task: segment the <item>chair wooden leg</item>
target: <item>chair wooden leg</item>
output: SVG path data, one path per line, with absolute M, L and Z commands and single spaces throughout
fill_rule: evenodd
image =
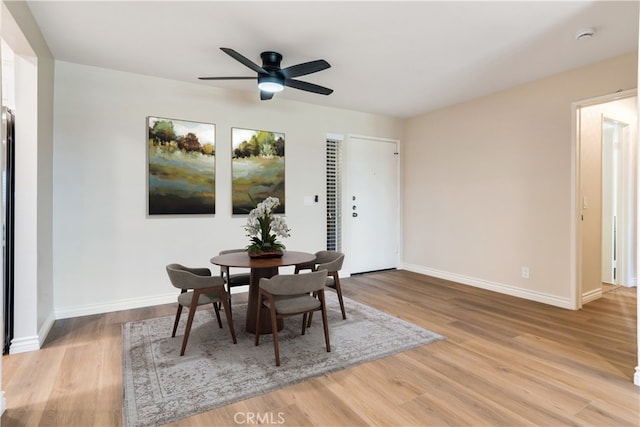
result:
M 319 296 L 321 303 L 321 307 L 322 317 L 324 329 L 325 340 L 327 352 L 331 351 L 327 317 L 325 301 L 324 294 L 324 290 L 320 291 Z
M 183 306 L 180 304 L 178 304 L 178 306 L 175 319 L 172 333 L 171 337 L 175 337 L 175 336 L 179 322 L 179 318 L 180 319 Z
M 189 314 L 185 330 L 182 347 L 181 349 L 180 356 L 184 355 L 189 336 L 194 316 L 197 309 L 197 304 L 199 297 L 200 293 L 197 289 L 193 294 L 191 305 L 189 308 Z
M 229 312 L 232 318 L 232 314 L 231 303 L 231 287 L 229 286 L 226 293 L 228 298 L 229 306 Z
M 263 304 L 262 299 L 262 295 L 258 295 L 258 305 L 256 321 L 255 338 L 255 346 L 259 346 L 260 328 L 260 321 L 262 308 Z
M 302 330 L 301 335 L 305 335 L 307 323 L 307 320 L 309 313 L 305 313 L 303 314 L 302 325 Z
M 230 302 L 227 298 L 226 291 L 222 290 L 220 295 L 221 301 L 227 320 L 232 338 L 234 344 L 237 344 L 236 334 L 234 328 L 232 316 L 230 308 Z
M 332 272 L 332 277 L 333 275 L 335 287 L 341 309 L 343 320 L 346 320 L 346 314 L 342 295 L 341 286 L 338 273 L 336 272 Z
M 311 327 L 311 326 L 313 315 L 314 312 L 309 312 L 307 318 L 308 318 L 306 326 L 307 328 Z M 318 292 L 313 292 L 313 296 L 316 297 L 317 297 Z
M 213 305 L 216 316 L 218 322 L 219 328 L 223 328 L 221 320 L 219 304 L 215 302 L 214 301 Z
M 276 366 L 280 366 L 279 349 L 278 337 L 277 326 L 277 320 L 275 308 L 275 302 L 272 297 L 270 300 L 270 306 L 271 322 L 273 337 Z

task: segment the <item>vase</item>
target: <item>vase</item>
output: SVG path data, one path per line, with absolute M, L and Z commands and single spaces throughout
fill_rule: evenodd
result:
M 255 259 L 266 258 L 275 258 L 282 257 L 283 255 L 283 251 L 279 250 L 280 251 L 248 251 L 249 258 L 250 257 Z

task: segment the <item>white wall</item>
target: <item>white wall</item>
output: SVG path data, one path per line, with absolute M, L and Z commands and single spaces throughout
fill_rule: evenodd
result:
M 54 148 L 54 200 L 53 204 L 55 313 L 57 318 L 68 317 L 175 300 L 175 291 L 168 281 L 164 267 L 167 263 L 177 262 L 193 266 L 211 266 L 209 259 L 223 249 L 247 246 L 248 240 L 243 229 L 245 218 L 231 216 L 230 163 L 232 126 L 284 132 L 286 141 L 286 217 L 293 236 L 284 242 L 290 250 L 317 251 L 325 246 L 325 143 L 327 133 L 354 134 L 401 139 L 403 122 L 397 119 L 276 99 L 259 102 L 257 93 L 246 93 L 210 88 L 204 85 L 173 81 L 56 61 Z M 212 123 L 216 124 L 216 214 L 212 217 L 146 217 L 146 119 L 148 115 Z M 304 196 L 320 195 L 320 202 L 312 206 L 304 206 Z
M 637 54 L 633 53 L 513 88 L 505 91 L 419 116 L 407 122 L 403 147 L 404 213 L 404 262 L 407 269 L 568 308 L 576 308 L 576 297 L 574 289 L 575 264 L 570 257 L 575 245 L 572 234 L 573 185 L 572 158 L 572 102 L 637 87 Z M 523 265 L 530 269 L 530 279 L 520 277 Z

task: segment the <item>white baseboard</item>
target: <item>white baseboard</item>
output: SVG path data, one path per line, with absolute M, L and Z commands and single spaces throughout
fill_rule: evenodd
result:
M 51 311 L 50 315 L 45 321 L 38 333 L 39 341 L 39 346 L 42 347 L 46 338 L 51 330 L 54 324 L 55 320 L 54 313 L 52 312 Z
M 602 289 L 601 287 L 599 288 L 582 294 L 581 300 L 582 298 L 582 303 L 583 305 L 590 302 L 598 299 L 602 297 Z
M 404 264 L 402 268 L 414 272 L 455 282 L 496 292 L 543 303 L 567 309 L 574 310 L 574 305 L 570 299 L 538 292 L 527 289 L 518 288 L 513 286 L 452 273 L 442 271 L 416 265 L 408 264 Z
M 39 350 L 41 346 L 40 343 L 40 339 L 38 335 L 34 335 L 34 336 L 15 338 L 11 340 L 9 352 L 11 354 L 15 354 Z
M 634 383 L 636 386 L 640 386 L 640 366 L 637 366 L 635 369 L 634 379 Z
M 249 286 L 247 285 L 243 286 L 239 286 L 233 287 L 230 289 L 232 295 L 234 294 L 247 293 L 249 290 Z
M 129 309 L 145 307 L 176 302 L 177 293 L 173 292 L 172 293 L 140 298 L 133 298 L 102 304 L 93 304 L 81 306 L 64 308 L 57 310 L 48 317 L 39 331 L 37 335 L 12 339 L 9 352 L 15 354 L 39 350 L 42 346 L 53 326 L 56 319 L 62 319 L 103 313 Z
M 158 305 L 172 303 L 177 301 L 177 292 L 171 292 L 154 296 L 135 298 L 131 298 L 100 304 L 91 304 L 80 306 L 62 308 L 55 310 L 55 319 L 62 319 L 90 315 L 110 312 Z
M 39 350 L 42 346 L 52 327 L 55 321 L 55 319 L 52 312 L 49 317 L 45 321 L 43 325 L 38 332 L 37 336 L 14 338 L 11 341 L 9 349 L 9 354 L 15 354 Z

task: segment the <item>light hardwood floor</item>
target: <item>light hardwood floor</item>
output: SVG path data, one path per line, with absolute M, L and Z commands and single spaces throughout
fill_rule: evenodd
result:
M 314 379 L 174 423 L 178 426 L 250 425 L 259 420 L 264 424 L 352 426 L 356 425 L 493 426 L 638 426 L 640 391 L 632 382 L 636 359 L 636 289 L 617 288 L 578 311 L 570 311 L 403 271 L 390 271 L 350 277 L 342 281 L 344 295 L 447 336 L 446 340 Z M 120 426 L 122 421 L 121 323 L 128 321 L 176 313 L 174 304 L 57 321 L 41 351 L 3 357 L 3 388 L 6 392 L 8 408 L 1 420 L 2 427 L 23 426 Z

